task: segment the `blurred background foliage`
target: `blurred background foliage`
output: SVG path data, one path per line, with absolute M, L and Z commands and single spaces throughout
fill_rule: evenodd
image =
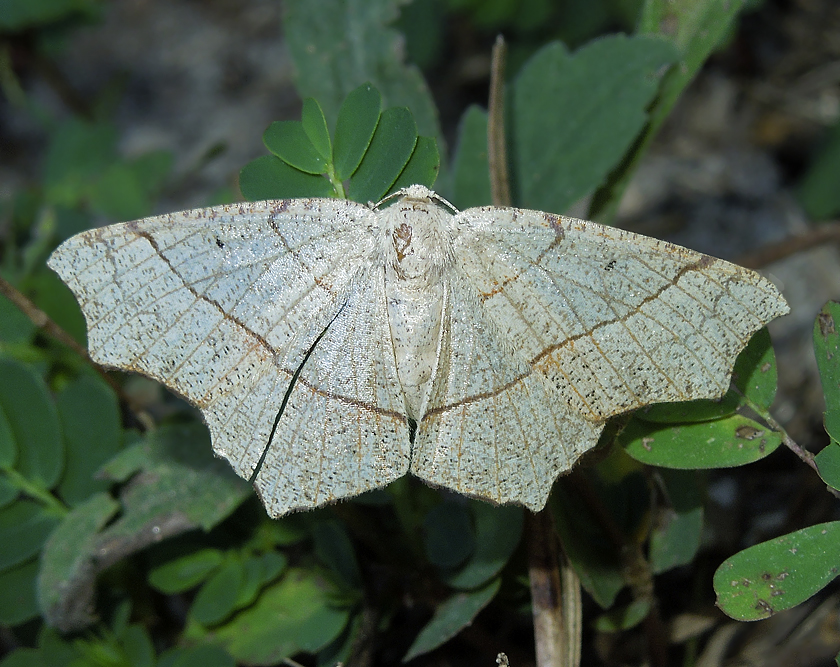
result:
M 804 227 L 776 228 L 759 215 L 754 236 L 734 228 L 769 199 L 801 221 L 827 230 L 840 209 L 839 14 L 831 3 L 715 0 L 329 0 L 156 6 L 88 0 L 0 0 L 0 186 L 0 276 L 32 301 L 28 308 L 0 298 L 0 666 L 150 666 L 314 664 L 488 664 L 503 650 L 515 665 L 534 664 L 525 515 L 521 508 L 497 507 L 436 491 L 410 478 L 336 506 L 271 521 L 245 483 L 211 454 L 207 433 L 192 408 L 145 379 L 113 373 L 106 380 L 43 324 L 47 318 L 84 345 L 85 324 L 71 294 L 43 263 L 59 241 L 90 227 L 196 205 L 285 196 L 346 196 L 367 203 L 413 181 L 432 186 L 461 208 L 489 203 L 486 107 L 490 49 L 497 33 L 507 37 L 507 133 L 515 204 L 595 218 L 667 237 L 675 218 L 694 218 L 709 231 L 708 201 L 737 205 L 711 211 L 730 236 L 700 239 L 713 254 L 732 257 Z M 826 488 L 840 489 L 837 305 L 810 307 L 803 296 L 801 326 L 773 331 L 790 348 L 795 337 L 819 363 L 811 375 L 784 381 L 785 362 L 777 364 L 782 396 L 775 402 L 789 432 L 819 454 L 812 470 L 779 445 L 786 435 L 768 412 L 776 397 L 777 363 L 766 331 L 758 334 L 739 359 L 732 391 L 720 402 L 655 407 L 613 425 L 596 455 L 557 485 L 551 499 L 555 529 L 584 589 L 584 664 L 685 664 L 739 664 L 746 654 L 764 665 L 828 664 L 840 646 L 836 624 L 837 508 Z M 101 54 L 150 52 L 158 30 L 169 38 L 162 65 L 127 56 L 136 69 L 113 65 Z M 261 115 L 218 116 L 219 109 L 236 109 L 259 81 Z M 838 296 L 832 263 L 803 292 Z M 151 100 L 164 98 L 168 131 L 153 130 L 137 120 L 157 114 Z M 738 626 L 712 607 L 717 604 L 734 619 L 774 618 L 733 640 Z M 196 108 L 179 85 L 178 71 L 198 80 Z M 658 172 L 657 140 L 677 154 Z M 736 173 L 708 156 L 713 154 L 740 165 Z M 672 190 L 697 205 L 680 209 Z M 179 139 L 192 133 L 203 139 L 187 147 Z M 807 365 L 790 352 L 787 367 Z M 235 31 L 245 19 L 251 41 Z M 743 472 L 714 471 L 751 463 Z M 208 15 L 216 30 L 200 32 Z

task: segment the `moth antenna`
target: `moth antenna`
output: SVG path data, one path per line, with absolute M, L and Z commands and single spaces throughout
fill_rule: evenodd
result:
M 375 204 L 369 203 L 368 205 L 375 209 L 379 209 L 385 203 L 396 198 L 401 197 L 420 200 L 427 199 L 436 201 L 442 204 L 456 214 L 460 211 L 447 200 L 432 190 L 420 184 L 414 184 L 391 193 Z

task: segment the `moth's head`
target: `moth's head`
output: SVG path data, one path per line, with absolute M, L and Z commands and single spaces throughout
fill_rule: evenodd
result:
M 437 281 L 452 261 L 452 213 L 439 203 L 443 200 L 425 186 L 414 185 L 400 191 L 397 201 L 378 212 L 387 262 L 398 279 L 429 284 Z
M 425 186 L 419 184 L 415 184 L 399 190 L 396 194 L 405 200 L 412 200 L 430 202 L 437 198 L 436 193 Z
M 386 206 L 390 206 L 394 200 L 401 202 L 417 202 L 426 204 L 433 203 L 448 209 L 454 214 L 458 214 L 458 210 L 447 200 L 432 190 L 421 184 L 413 184 L 390 194 L 374 205 L 371 206 L 378 211 Z

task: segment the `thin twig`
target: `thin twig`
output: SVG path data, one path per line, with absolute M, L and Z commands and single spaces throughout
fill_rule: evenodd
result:
M 819 474 L 818 468 L 815 462 L 815 455 L 806 450 L 793 440 L 781 424 L 774 419 L 768 410 L 757 404 L 746 396 L 743 392 L 736 388 L 734 389 L 741 397 L 747 406 L 753 411 L 775 431 L 782 437 L 782 443 L 815 471 Z
M 124 393 L 122 387 L 108 374 L 106 370 L 91 359 L 86 349 L 56 323 L 43 311 L 5 279 L 0 276 L 0 293 L 7 298 L 25 315 L 32 321 L 34 325 L 56 340 L 70 348 L 86 361 L 108 384 L 117 394 L 123 403 L 129 405 L 128 397 Z
M 751 407 L 758 412 L 762 419 L 782 437 L 783 444 L 801 459 L 805 463 L 811 467 L 815 472 L 819 473 L 814 454 L 804 449 L 790 437 L 786 430 L 766 411 L 759 411 L 755 405 L 751 403 Z
M 802 234 L 792 236 L 782 241 L 770 244 L 760 248 L 757 251 L 740 256 L 737 260 L 738 264 L 747 268 L 757 269 L 805 250 L 830 242 L 840 242 L 840 222 L 831 222 L 822 224 Z
M 582 635 L 583 630 L 582 615 L 582 600 L 581 583 L 565 552 L 561 549 L 559 554 L 560 562 L 560 579 L 563 608 L 563 618 L 565 634 L 567 663 L 571 667 L 579 667 L 581 663 Z
M 527 529 L 529 572 L 534 628 L 537 667 L 559 667 L 562 663 L 563 646 L 562 595 L 556 547 L 552 539 L 548 511 L 544 510 L 540 513 L 528 516 Z
M 505 88 L 505 69 L 506 45 L 503 37 L 498 35 L 492 51 L 491 72 L 488 111 L 488 158 L 492 203 L 496 206 L 511 206 L 511 197 L 506 149 L 505 130 L 504 94 Z

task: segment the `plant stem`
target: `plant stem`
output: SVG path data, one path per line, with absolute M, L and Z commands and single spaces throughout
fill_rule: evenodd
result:
M 69 508 L 56 497 L 46 490 L 34 484 L 16 470 L 12 468 L 7 468 L 2 470 L 14 486 L 25 495 L 38 501 L 59 516 L 64 516 L 69 513 Z
M 505 79 L 504 81 L 506 46 L 503 37 L 498 35 L 492 51 L 491 73 L 488 110 L 488 158 L 492 203 L 496 206 L 511 206 L 511 197 L 506 149 L 505 128 L 504 93 Z
M 737 260 L 738 264 L 747 268 L 756 269 L 814 247 L 833 242 L 840 242 L 840 221 L 823 223 L 804 233 L 791 236 L 781 241 L 761 247 L 757 251 L 740 256 Z
M 2 277 L 0 277 L 0 293 L 11 301 L 23 313 L 27 316 L 37 328 L 41 329 L 51 337 L 70 348 L 86 361 L 107 383 L 117 394 L 124 404 L 130 404 L 121 387 L 105 370 L 91 359 L 86 349 L 79 344 L 75 339 L 53 321 L 46 313 L 41 310 L 29 299 Z
M 786 431 L 768 412 L 747 399 L 747 403 L 751 409 L 755 411 L 767 424 L 782 436 L 783 444 L 801 459 L 805 463 L 810 466 L 813 470 L 819 474 L 819 471 L 814 459 L 814 455 L 810 452 L 804 449 L 790 437 Z
M 577 667 L 580 663 L 581 626 L 581 597 L 579 581 L 564 555 L 560 553 L 549 509 L 528 516 L 527 535 L 530 584 L 532 603 L 537 667 Z

